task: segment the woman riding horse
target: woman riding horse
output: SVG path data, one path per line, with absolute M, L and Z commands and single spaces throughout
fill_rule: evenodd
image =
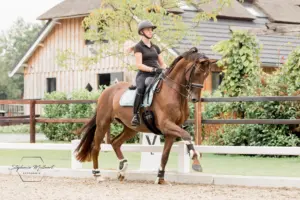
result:
M 180 137 L 185 143 L 192 161 L 192 169 L 196 171 L 203 171 L 199 159 L 199 154 L 195 150 L 191 136 L 187 131 L 181 128 L 181 125 L 187 120 L 189 115 L 188 100 L 190 100 L 194 103 L 199 102 L 204 81 L 210 72 L 210 65 L 216 61 L 210 59 L 203 54 L 198 52 L 197 48 L 191 48 L 190 50 L 177 57 L 170 66 L 169 70 L 165 71 L 159 92 L 155 93 L 151 106 L 149 107 L 154 114 L 155 122 L 156 127 L 162 132 L 165 138 L 161 161 L 157 176 L 156 183 L 161 184 L 168 184 L 164 177 L 166 166 L 172 146 L 176 138 Z M 101 148 L 101 143 L 108 132 L 113 119 L 119 121 L 124 127 L 122 133 L 112 139 L 111 144 L 119 161 L 119 167 L 118 180 L 124 180 L 128 162 L 123 153 L 121 147 L 124 142 L 132 138 L 139 132 L 149 132 L 149 129 L 143 124 L 136 126 L 131 126 L 132 112 L 131 107 L 121 106 L 120 101 L 121 97 L 128 89 L 131 83 L 120 82 L 105 89 L 99 97 L 97 103 L 97 109 L 93 118 L 77 133 L 84 133 L 78 146 L 75 151 L 77 160 L 81 162 L 89 161 L 93 160 L 93 174 L 98 182 L 106 180 L 100 174 L 98 159 Z M 147 66 L 139 64 L 147 71 L 156 71 L 161 68 Z M 152 30 L 155 27 L 151 24 L 150 31 L 143 31 L 150 39 Z M 143 63 L 142 54 L 137 54 L 139 63 Z M 150 43 L 150 47 L 143 47 L 150 51 L 151 47 L 155 47 Z M 159 52 L 156 59 L 159 60 Z M 161 64 L 164 64 L 161 59 Z
M 136 60 L 136 65 L 139 71 L 138 72 L 136 78 L 137 91 L 134 103 L 133 117 L 131 122 L 132 126 L 136 126 L 140 125 L 140 121 L 139 112 L 140 106 L 143 100 L 143 96 L 146 88 L 145 83 L 146 78 L 156 76 L 154 75 L 162 72 L 162 68 L 165 68 L 166 66 L 162 57 L 160 48 L 156 45 L 151 42 L 153 35 L 153 30 L 157 28 L 157 27 L 153 25 L 150 21 L 144 20 L 139 23 L 138 28 L 138 34 L 142 36 L 141 41 L 135 45 L 134 49 L 134 53 Z

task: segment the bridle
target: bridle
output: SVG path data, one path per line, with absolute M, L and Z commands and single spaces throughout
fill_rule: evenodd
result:
M 192 81 L 192 77 L 197 66 L 197 64 L 195 61 L 189 68 L 185 70 L 185 75 L 187 84 L 184 84 L 178 83 L 169 77 L 166 73 L 170 74 L 172 68 L 167 71 L 163 73 L 162 78 L 165 83 L 172 89 L 176 91 L 178 93 L 186 98 L 188 98 L 190 95 L 193 88 L 198 88 L 202 89 L 203 88 L 203 84 L 193 83 Z M 174 83 L 179 86 L 179 87 L 184 88 L 188 95 L 182 93 L 174 88 L 170 85 L 168 84 L 168 80 Z M 209 73 L 210 69 L 210 67 L 208 71 L 205 71 L 201 66 L 200 70 L 204 72 L 205 72 L 204 76 L 207 76 L 206 72 L 207 73 Z

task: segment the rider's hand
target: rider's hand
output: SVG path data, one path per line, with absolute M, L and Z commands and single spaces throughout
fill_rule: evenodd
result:
M 170 70 L 169 69 L 168 67 L 163 69 L 163 73 L 165 73 Z
M 161 68 L 153 68 L 152 71 L 153 72 L 157 74 L 158 74 L 162 73 L 163 69 Z

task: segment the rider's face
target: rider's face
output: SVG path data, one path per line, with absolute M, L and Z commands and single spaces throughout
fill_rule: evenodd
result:
M 150 38 L 154 37 L 153 36 L 153 29 L 151 28 L 144 28 L 143 31 L 144 35 L 145 35 Z

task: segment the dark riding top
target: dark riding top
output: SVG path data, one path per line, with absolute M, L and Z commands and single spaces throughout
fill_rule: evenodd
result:
M 141 40 L 140 42 L 135 45 L 134 49 L 134 53 L 139 52 L 143 53 L 142 54 L 142 64 L 143 64 L 150 67 L 159 68 L 158 57 L 158 56 L 161 52 L 160 48 L 156 45 L 152 43 L 150 48 Z M 144 72 L 139 70 L 138 75 L 141 74 L 145 73 L 149 74 L 149 72 Z
M 161 52 L 160 48 L 156 45 L 152 43 L 150 48 L 141 40 L 134 48 L 134 53 L 139 52 L 143 53 L 142 54 L 142 64 L 146 65 L 146 66 L 155 68 L 159 68 L 158 57 L 158 56 Z M 145 86 L 146 88 L 145 82 L 146 78 L 155 76 L 155 73 L 150 72 L 146 72 L 139 70 L 137 74 L 136 79 L 137 93 L 143 95 L 145 91 Z

